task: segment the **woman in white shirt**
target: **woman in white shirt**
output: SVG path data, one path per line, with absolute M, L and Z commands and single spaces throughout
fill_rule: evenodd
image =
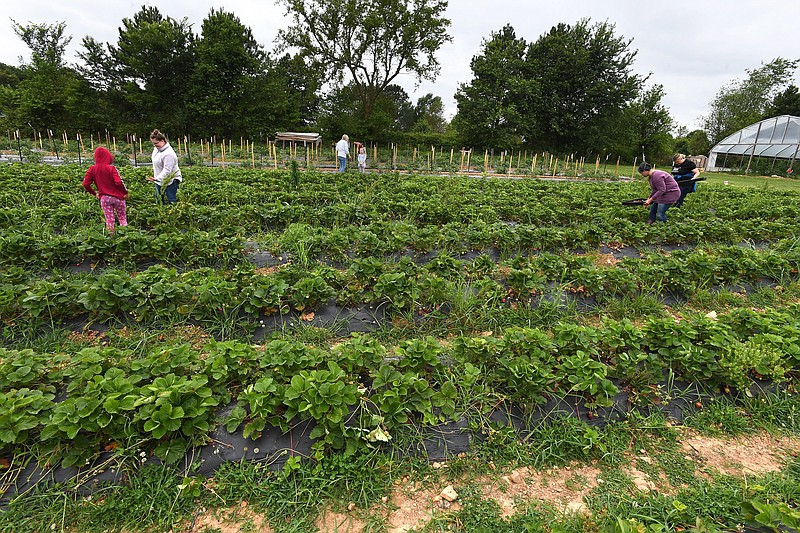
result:
M 153 168 L 153 176 L 147 178 L 148 181 L 154 182 L 156 199 L 160 202 L 162 199 L 162 186 L 164 189 L 164 196 L 167 204 L 171 204 L 176 203 L 178 188 L 182 180 L 182 176 L 178 164 L 178 159 L 176 153 L 167 141 L 165 136 L 157 129 L 150 134 L 150 139 L 154 147 L 151 157 Z

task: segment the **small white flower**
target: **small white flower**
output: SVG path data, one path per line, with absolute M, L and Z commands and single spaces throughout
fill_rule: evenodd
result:
M 254 454 L 258 454 L 259 452 L 259 448 L 254 448 L 253 451 Z

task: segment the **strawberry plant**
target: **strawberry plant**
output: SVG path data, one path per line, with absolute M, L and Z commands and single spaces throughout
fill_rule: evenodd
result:
M 317 423 L 309 436 L 313 439 L 318 439 L 313 446 L 318 452 L 327 447 L 334 449 L 344 449 L 347 454 L 355 453 L 360 437 L 359 433 L 350 431 L 346 426 L 346 420 L 350 412 L 350 407 L 356 404 L 360 395 L 357 385 L 348 382 L 346 373 L 335 363 L 329 361 L 326 369 L 308 371 L 304 370 L 293 376 L 289 385 L 284 392 L 283 402 L 286 407 L 283 420 L 288 424 L 298 417 L 302 420 L 312 419 Z
M 617 388 L 607 377 L 607 366 L 590 358 L 587 354 L 579 350 L 574 354 L 563 359 L 559 369 L 560 377 L 566 380 L 570 385 L 568 392 L 577 392 L 588 396 L 586 406 L 590 408 L 611 406 L 613 402 L 613 396 L 619 392 Z
M 406 309 L 410 308 L 419 298 L 421 293 L 414 274 L 399 271 L 381 274 L 378 278 L 375 285 L 374 291 L 377 298 L 387 300 L 396 310 Z
M 25 388 L 0 391 L 0 443 L 4 446 L 25 443 L 32 432 L 43 427 L 47 422 L 50 412 L 53 408 L 54 394 Z
M 182 456 L 181 448 L 185 449 L 184 439 L 188 439 L 188 443 L 200 443 L 212 426 L 214 414 L 213 408 L 219 404 L 220 398 L 214 395 L 208 385 L 208 377 L 202 374 L 189 377 L 168 374 L 157 378 L 151 383 L 141 387 L 141 396 L 135 401 L 134 408 L 136 408 L 135 420 L 143 423 L 142 430 L 156 440 L 168 437 L 155 448 L 156 455 L 167 462 L 173 462 Z M 169 440 L 175 441 L 170 445 Z
M 390 365 L 383 365 L 373 374 L 372 393 L 369 398 L 374 404 L 383 417 L 383 421 L 389 430 L 399 425 L 405 424 L 413 419 L 432 424 L 437 418 L 433 415 L 431 398 L 435 395 L 427 381 L 412 372 L 401 373 Z
M 313 309 L 336 295 L 336 291 L 331 286 L 326 283 L 324 279 L 318 276 L 312 276 L 301 279 L 291 287 L 290 294 L 290 299 L 295 309 L 299 311 Z
M 414 339 L 401 342 L 396 352 L 399 359 L 397 364 L 398 368 L 413 372 L 419 374 L 430 374 L 444 369 L 440 358 L 443 351 L 441 345 L 432 337 L 429 336 L 423 339 Z
M 226 425 L 226 429 L 232 433 L 243 421 L 247 420 L 243 433 L 244 437 L 259 436 L 268 423 L 272 426 L 279 426 L 284 409 L 283 400 L 287 386 L 276 382 L 271 376 L 265 376 L 244 388 L 238 397 L 239 404 L 233 409 Z M 247 407 L 246 411 L 243 405 Z
M 5 348 L 0 348 L 0 390 L 5 391 L 25 387 L 31 387 L 44 381 L 47 373 L 51 367 L 52 356 L 45 354 L 37 354 L 32 349 L 16 350 L 9 350 Z M 47 389 L 53 389 L 52 384 Z
M 265 345 L 263 356 L 258 360 L 261 368 L 266 369 L 282 379 L 288 379 L 300 371 L 314 369 L 322 365 L 329 357 L 328 353 L 320 349 L 308 347 L 299 342 L 276 339 Z
M 251 315 L 257 315 L 261 313 L 268 315 L 274 314 L 282 311 L 289 286 L 284 280 L 273 276 L 256 276 L 252 284 L 247 286 L 243 289 L 241 297 L 243 302 L 243 308 L 245 312 Z
M 357 334 L 355 334 L 350 338 L 335 346 L 331 350 L 331 355 L 337 364 L 347 372 L 352 375 L 360 376 L 366 374 L 379 367 L 386 355 L 386 348 L 373 338 Z

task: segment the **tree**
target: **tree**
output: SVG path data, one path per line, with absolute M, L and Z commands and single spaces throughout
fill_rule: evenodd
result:
M 791 61 L 779 57 L 757 69 L 747 70 L 748 76 L 745 80 L 734 81 L 720 90 L 709 106 L 710 110 L 703 120 L 703 127 L 713 144 L 742 128 L 759 121 L 765 117 L 769 105 L 781 88 L 786 87 L 798 65 L 798 60 Z
M 429 93 L 420 97 L 417 101 L 413 114 L 415 118 L 412 128 L 414 132 L 431 133 L 444 133 L 447 126 L 447 122 L 444 116 L 444 105 L 441 97 Z
M 473 57 L 470 64 L 474 78 L 469 83 L 460 85 L 455 96 L 459 110 L 453 121 L 454 126 L 467 145 L 496 148 L 510 148 L 520 145 L 522 130 L 522 114 L 535 96 L 535 81 L 531 81 L 525 60 L 526 41 L 517 37 L 512 26 L 507 25 L 498 32 L 492 32 L 489 40 L 482 43 L 481 53 Z
M 331 2 L 327 0 L 276 0 L 284 5 L 292 19 L 292 24 L 278 35 L 283 41 L 283 48 L 296 47 L 317 63 L 318 67 L 331 74 L 335 83 L 341 86 L 347 78 L 354 89 L 361 103 L 360 108 L 366 118 L 374 112 L 379 98 L 389 85 L 403 72 L 411 73 L 417 80 L 434 80 L 439 73 L 440 67 L 435 55 L 442 44 L 452 39 L 447 32 L 450 22 L 443 14 L 448 4 L 447 0 L 349 0 L 341 2 Z
M 765 118 L 784 115 L 800 116 L 800 92 L 796 85 L 790 85 L 783 91 L 775 95 L 772 101 L 768 106 L 765 114 Z
M 242 126 L 255 104 L 255 88 L 258 78 L 264 71 L 266 54 L 253 36 L 250 28 L 243 25 L 237 17 L 222 10 L 212 9 L 203 22 L 200 38 L 196 43 L 194 68 L 190 80 L 187 104 L 192 114 L 195 131 L 207 134 L 214 133 L 229 137 L 240 131 Z
M 608 136 L 608 145 L 612 152 L 617 154 L 626 159 L 632 160 L 643 153 L 648 161 L 658 161 L 668 156 L 674 147 L 673 139 L 670 133 L 673 123 L 669 111 L 663 103 L 664 90 L 662 85 L 658 84 L 642 91 L 625 109 L 616 125 L 616 132 L 614 136 Z
M 52 25 L 31 23 L 25 26 L 12 21 L 15 33 L 31 49 L 31 62 L 22 66 L 21 80 L 11 95 L 7 94 L 3 100 L 11 101 L 7 110 L 10 123 L 18 125 L 29 124 L 37 131 L 72 127 L 72 120 L 67 103 L 67 89 L 78 81 L 77 75 L 65 65 L 64 54 L 66 48 L 72 37 L 65 35 L 65 22 L 58 22 Z
M 127 106 L 128 120 L 135 124 L 151 124 L 167 132 L 181 132 L 186 130 L 187 118 L 186 106 L 188 81 L 192 75 L 194 60 L 194 35 L 186 18 L 179 22 L 161 15 L 158 8 L 143 6 L 131 19 L 123 19 L 117 44 L 109 47 L 114 71 L 119 78 L 119 87 Z
M 59 67 L 64 67 L 64 53 L 72 37 L 64 35 L 66 24 L 62 21 L 51 25 L 30 23 L 24 27 L 12 19 L 12 27 L 19 38 L 31 49 L 33 66 L 44 64 Z
M 326 137 L 337 138 L 343 133 L 349 133 L 351 137 L 377 141 L 389 140 L 394 132 L 404 131 L 412 127 L 415 122 L 415 109 L 403 87 L 393 84 L 386 87 L 375 103 L 372 113 L 367 116 L 363 111 L 357 88 L 352 83 L 330 93 L 324 102 L 318 123 Z
M 538 148 L 559 152 L 599 149 L 613 137 L 615 125 L 623 110 L 637 96 L 644 80 L 630 71 L 637 52 L 630 50 L 631 41 L 614 35 L 614 25 L 607 22 L 590 25 L 590 19 L 583 19 L 573 26 L 560 23 L 529 46 L 526 58 L 537 84 L 537 96 L 525 118 L 524 132 L 527 142 Z
M 690 132 L 686 137 L 688 146 L 686 152 L 680 152 L 692 155 L 708 154 L 711 148 L 711 145 L 705 131 L 700 129 Z

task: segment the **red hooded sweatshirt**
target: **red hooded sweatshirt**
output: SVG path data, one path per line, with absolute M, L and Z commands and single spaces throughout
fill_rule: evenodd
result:
M 123 200 L 128 192 L 123 182 L 117 169 L 112 165 L 113 161 L 113 155 L 104 147 L 100 146 L 95 149 L 94 156 L 95 164 L 88 169 L 83 180 L 82 185 L 87 192 L 95 196 L 109 195 Z M 96 193 L 93 187 L 93 183 L 98 188 Z

